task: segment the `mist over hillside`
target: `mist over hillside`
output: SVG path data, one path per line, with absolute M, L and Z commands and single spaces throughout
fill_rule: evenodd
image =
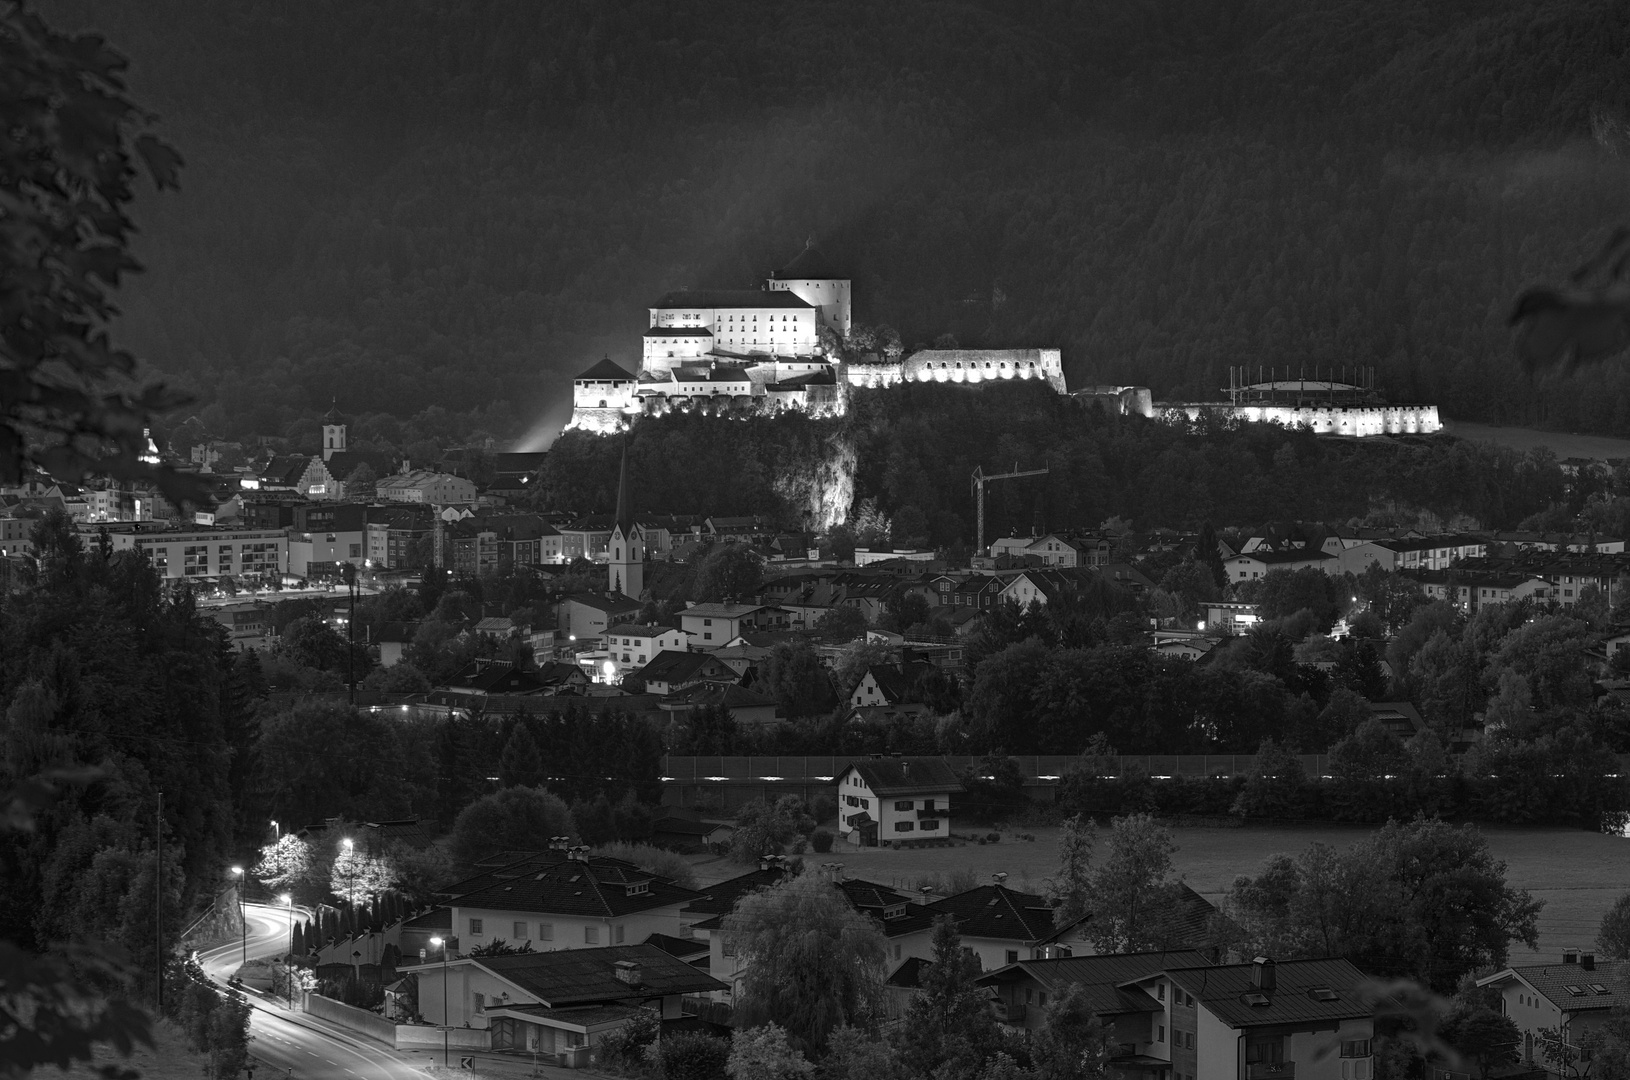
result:
M 359 435 L 377 441 L 557 430 L 569 407 L 569 377 L 603 355 L 632 364 L 651 299 L 673 287 L 749 286 L 813 238 L 854 277 L 857 321 L 895 325 L 908 345 L 951 332 L 965 345 L 1062 346 L 1070 382 L 1146 383 L 1160 396 L 1215 396 L 1229 365 L 1375 364 L 1392 398 L 1434 400 L 1452 417 L 1605 432 L 1630 430 L 1630 375 L 1616 367 L 1536 386 L 1512 362 L 1502 315 L 1522 284 L 1569 269 L 1630 206 L 1624 133 L 1630 112 L 1630 10 L 1612 0 L 989 0 L 824 0 L 785 6 L 733 0 L 556 0 L 552 3 L 196 0 L 54 0 L 41 8 L 61 26 L 100 28 L 132 58 L 131 86 L 187 160 L 180 195 L 145 196 L 138 207 L 147 272 L 123 290 L 122 342 L 200 396 L 199 416 L 220 435 L 305 434 L 332 399 L 363 418 Z

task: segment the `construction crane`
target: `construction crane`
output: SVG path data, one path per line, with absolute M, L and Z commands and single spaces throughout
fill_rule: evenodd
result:
M 984 474 L 981 467 L 977 466 L 972 474 L 971 483 L 976 501 L 977 537 L 978 542 L 977 551 L 985 554 L 985 485 L 992 481 L 1047 474 L 1050 470 L 1047 466 L 1037 469 L 1020 471 L 1016 462 L 1012 471 L 996 474 Z

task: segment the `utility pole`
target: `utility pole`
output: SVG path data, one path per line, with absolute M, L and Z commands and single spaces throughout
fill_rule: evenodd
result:
M 161 790 L 157 795 L 155 826 L 156 844 L 155 891 L 155 994 L 161 1015 L 163 1008 L 163 971 L 164 953 L 163 930 L 163 850 L 162 841 L 163 821 L 162 802 L 163 794 Z
M 985 485 L 992 481 L 1047 474 L 1050 468 L 1045 466 L 1039 469 L 1020 471 L 1016 462 L 1013 470 L 1005 473 L 985 474 L 978 465 L 972 474 L 971 483 L 976 501 L 977 539 L 977 553 L 985 553 Z
M 353 709 L 356 705 L 356 690 L 354 640 L 355 607 L 358 585 L 355 565 L 349 562 L 343 564 L 342 575 L 348 589 L 349 599 L 349 610 L 347 632 L 348 654 L 349 703 Z

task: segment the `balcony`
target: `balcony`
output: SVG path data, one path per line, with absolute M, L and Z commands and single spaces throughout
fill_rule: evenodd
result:
M 1026 1006 L 1021 1003 L 1008 1003 L 998 1000 L 992 1002 L 993 1010 L 996 1019 L 1000 1022 L 1014 1024 L 1022 1023 L 1026 1013 Z
M 1246 1080 L 1294 1080 L 1295 1072 L 1295 1062 L 1247 1062 L 1246 1067 Z
M 1122 1042 L 1113 1045 L 1109 1053 L 1110 1060 L 1125 1059 L 1139 1056 L 1138 1042 Z
M 942 818 L 949 819 L 951 812 L 948 807 L 941 807 L 927 809 L 919 808 L 917 811 L 917 819 L 920 820 L 932 818 Z

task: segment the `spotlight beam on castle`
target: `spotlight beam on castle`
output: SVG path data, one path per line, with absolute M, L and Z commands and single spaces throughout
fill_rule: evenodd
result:
M 977 551 L 982 554 L 985 552 L 985 485 L 994 481 L 1047 474 L 1050 467 L 1020 471 L 1015 462 L 1014 470 L 1005 473 L 987 474 L 977 465 L 971 477 L 971 484 L 976 500 L 977 540 Z

